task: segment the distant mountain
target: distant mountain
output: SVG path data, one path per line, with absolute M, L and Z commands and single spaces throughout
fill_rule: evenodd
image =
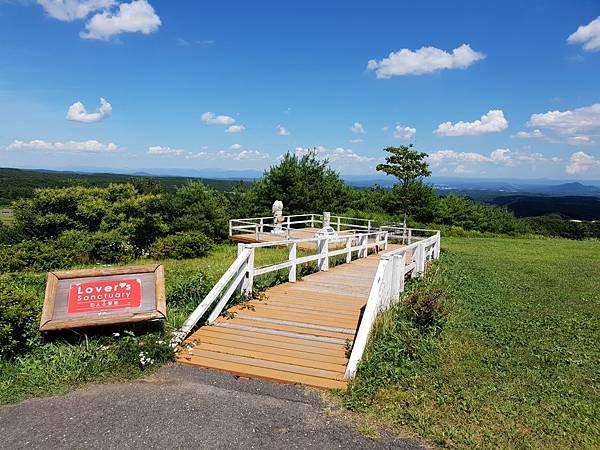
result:
M 544 192 L 549 194 L 568 195 L 600 196 L 600 187 L 585 185 L 578 182 L 572 182 L 553 186 L 549 186 L 544 189 Z
M 495 198 L 492 202 L 497 205 L 506 207 L 510 210 L 518 217 L 525 217 L 540 216 L 548 214 L 560 214 L 572 219 L 585 220 L 600 220 L 600 198 L 591 196 L 554 196 L 514 195 L 508 195 Z

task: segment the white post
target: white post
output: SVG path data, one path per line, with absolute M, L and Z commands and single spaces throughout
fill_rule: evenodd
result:
M 368 220 L 368 230 L 370 233 L 371 229 L 371 220 Z
M 296 282 L 296 271 L 297 263 L 296 265 L 297 249 L 297 243 L 293 242 L 295 243 L 288 244 L 289 255 L 288 259 L 292 264 L 289 269 L 289 277 L 288 275 L 289 282 Z
M 289 231 L 290 225 L 290 215 L 288 215 L 287 218 L 287 227 Z
M 410 245 L 412 242 L 412 229 L 409 229 L 408 232 L 408 244 Z
M 337 231 L 339 234 L 340 230 L 340 218 L 338 215 L 337 222 Z
M 417 261 L 418 273 L 420 274 L 424 272 L 425 270 L 425 263 L 426 257 L 425 248 L 425 244 L 421 243 L 418 245 L 419 249 L 419 257 Z
M 436 239 L 434 255 L 434 259 L 438 259 L 440 255 L 441 245 L 441 233 L 438 231 L 436 234 Z
M 368 246 L 367 248 L 368 240 L 368 236 L 367 234 L 363 234 L 362 236 L 361 234 L 359 241 L 359 246 L 362 248 L 359 250 L 359 254 L 358 257 L 361 258 L 366 258 L 368 254 Z
M 388 248 L 388 236 L 389 232 L 385 232 L 384 243 L 384 250 L 387 250 Z
M 260 231 L 261 233 L 264 232 L 264 218 L 260 218 Z
M 318 259 L 318 265 L 317 269 L 320 271 L 328 271 L 329 266 L 328 255 L 328 247 L 329 239 L 326 237 L 322 237 L 318 239 L 317 247 L 317 251 L 320 256 Z
M 311 228 L 314 228 L 315 215 L 313 214 L 311 214 Z
M 246 277 L 242 281 L 239 288 L 238 287 L 237 292 L 246 295 L 250 295 L 252 291 L 253 286 L 254 270 L 254 248 L 251 248 L 251 253 L 248 259 L 247 264 L 242 266 L 239 270 L 242 271 L 246 271 Z M 238 257 L 246 248 L 245 244 L 240 243 L 238 246 Z
M 229 236 L 233 236 L 232 235 L 233 220 L 229 220 Z
M 348 237 L 346 241 L 345 249 L 346 251 L 346 263 L 350 263 L 351 261 L 351 249 L 353 237 Z
M 422 246 L 418 245 L 414 247 L 411 260 L 415 263 L 415 267 L 413 269 L 411 273 L 411 278 L 416 278 L 418 274 L 419 267 L 419 263 L 421 250 L 421 247 Z
M 256 241 L 259 242 L 260 238 L 259 227 L 256 223 L 255 228 Z

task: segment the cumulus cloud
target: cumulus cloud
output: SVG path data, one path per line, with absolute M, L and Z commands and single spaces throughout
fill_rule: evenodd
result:
M 579 26 L 577 30 L 568 37 L 567 42 L 570 44 L 583 44 L 583 49 L 587 51 L 600 51 L 600 16 L 585 25 Z
M 572 175 L 577 175 L 585 173 L 593 169 L 597 169 L 600 175 L 600 159 L 596 158 L 590 154 L 579 151 L 581 152 L 576 152 L 571 155 L 567 166 L 566 167 L 566 173 Z
M 437 126 L 439 127 L 433 133 L 442 136 L 454 136 L 477 135 L 500 132 L 508 127 L 508 122 L 506 119 L 502 110 L 490 110 L 479 119 L 472 122 L 466 122 L 460 121 L 454 124 L 448 121 Z
M 393 131 L 393 135 L 395 138 L 402 139 L 410 139 L 415 136 L 416 132 L 416 128 L 406 127 L 403 126 L 399 124 L 396 124 Z
M 113 0 L 37 0 L 37 3 L 42 6 L 48 16 L 63 21 L 71 21 L 83 19 L 93 12 L 109 8 L 117 3 Z
M 135 0 L 130 3 L 121 3 L 116 11 L 106 10 L 94 15 L 85 25 L 87 32 L 80 32 L 80 37 L 84 39 L 89 39 L 108 40 L 114 36 L 124 33 L 139 32 L 147 35 L 156 31 L 161 26 L 161 19 L 156 13 L 153 7 L 145 0 Z
M 281 125 L 278 125 L 276 129 L 277 129 L 277 135 L 282 136 L 288 136 L 290 133 L 286 128 Z
M 157 146 L 149 146 L 148 149 L 147 153 L 151 155 L 160 155 L 177 156 L 181 155 L 185 153 L 185 151 L 181 149 L 177 149 L 169 147 Z
M 377 78 L 389 78 L 393 76 L 414 75 L 426 74 L 445 69 L 465 69 L 475 62 L 484 58 L 484 54 L 473 50 L 468 44 L 464 44 L 449 53 L 443 50 L 433 47 L 423 47 L 415 51 L 405 48 L 398 51 L 390 53 L 388 57 L 379 61 L 375 60 L 370 60 L 367 66 L 368 70 L 375 71 Z
M 600 103 L 571 110 L 560 111 L 556 110 L 531 115 L 529 120 L 526 126 L 542 128 L 552 132 L 551 140 L 562 143 L 563 142 L 574 145 L 589 144 L 594 142 L 593 137 L 600 135 Z
M 516 133 L 513 137 L 524 138 L 541 138 L 545 137 L 543 133 L 538 129 L 534 129 L 534 130 L 530 132 L 526 131 L 520 131 Z
M 235 119 L 229 116 L 225 115 L 216 115 L 212 112 L 204 112 L 201 117 L 202 122 L 209 125 L 231 125 L 235 123 Z
M 265 160 L 270 158 L 269 154 L 261 152 L 257 150 L 247 150 L 245 149 L 238 152 L 234 151 L 233 152 L 221 151 L 217 152 L 216 156 L 221 159 L 226 159 L 238 161 L 247 160 Z
M 355 143 L 360 143 L 364 142 L 364 140 L 360 138 L 355 138 L 357 139 L 352 139 L 348 142 L 352 143 L 357 144 Z
M 530 153 L 516 152 L 506 148 L 499 148 L 494 150 L 487 155 L 475 152 L 459 152 L 452 150 L 441 150 L 429 154 L 428 160 L 433 167 L 438 167 L 444 164 L 456 165 L 460 164 L 464 167 L 482 164 L 487 164 L 505 166 L 513 166 L 522 162 L 559 162 L 560 158 L 549 158 L 540 153 Z
M 16 140 L 5 148 L 8 150 L 25 150 L 51 152 L 72 153 L 111 153 L 123 150 L 113 143 L 104 144 L 96 140 L 78 141 L 54 142 L 49 142 L 42 140 L 32 140 L 28 142 L 24 141 Z
M 364 134 L 365 132 L 363 125 L 359 122 L 354 122 L 354 124 L 350 127 L 350 131 L 351 131 L 354 133 L 360 134 Z
M 242 148 L 242 145 L 238 143 L 235 143 L 233 144 L 229 147 L 231 150 L 238 150 Z
M 88 113 L 84 105 L 78 101 L 72 104 L 69 108 L 66 117 L 67 120 L 89 123 L 97 122 L 103 119 L 112 113 L 112 107 L 110 103 L 103 98 L 100 98 L 100 105 L 94 113 Z
M 244 131 L 245 130 L 245 126 L 240 124 L 241 125 L 232 125 L 228 127 L 225 131 L 227 133 L 240 133 Z

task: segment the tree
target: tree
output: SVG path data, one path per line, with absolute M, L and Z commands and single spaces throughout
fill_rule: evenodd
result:
M 409 192 L 412 185 L 423 178 L 431 175 L 428 164 L 425 160 L 428 154 L 414 150 L 412 143 L 409 146 L 391 147 L 383 149 L 391 155 L 385 157 L 386 163 L 377 165 L 376 170 L 396 177 L 399 181 L 395 196 L 404 215 L 404 223 L 406 226 L 406 220 L 409 204 Z
M 287 213 L 291 214 L 306 213 L 319 213 L 323 211 L 333 211 L 346 209 L 348 194 L 348 188 L 336 172 L 329 167 L 328 161 L 318 159 L 315 151 L 311 151 L 301 157 L 287 152 L 278 165 L 272 167 L 254 184 L 252 189 L 258 209 L 257 213 L 270 214 L 273 201 L 281 200 Z

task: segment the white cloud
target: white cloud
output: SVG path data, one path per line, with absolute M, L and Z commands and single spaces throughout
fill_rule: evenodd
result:
M 561 111 L 556 110 L 531 115 L 527 125 L 533 127 L 545 128 L 554 132 L 573 143 L 580 141 L 580 143 L 591 143 L 591 135 L 600 135 L 600 104 L 592 104 L 592 105 L 571 110 Z
M 78 141 L 54 142 L 49 142 L 42 140 L 33 140 L 28 142 L 24 141 L 16 140 L 5 148 L 8 150 L 28 150 L 50 152 L 79 153 L 110 153 L 123 150 L 113 143 L 104 144 L 96 140 Z
M 524 138 L 541 138 L 545 137 L 543 133 L 538 129 L 534 129 L 534 130 L 530 132 L 526 131 L 520 131 L 516 133 L 513 137 Z
M 507 148 L 499 148 L 494 150 L 487 155 L 475 152 L 457 152 L 453 150 L 441 150 L 429 154 L 428 160 L 434 168 L 444 163 L 464 164 L 482 164 L 486 163 L 491 164 L 507 166 L 513 166 L 520 162 L 559 162 L 560 158 L 548 158 L 540 153 L 530 153 L 514 152 Z
M 240 133 L 244 131 L 245 130 L 245 126 L 243 125 L 231 125 L 224 131 L 227 133 Z
M 86 32 L 80 32 L 80 37 L 84 39 L 92 39 L 107 40 L 116 35 L 128 32 L 140 32 L 144 34 L 149 34 L 155 32 L 161 24 L 161 20 L 151 5 L 145 0 L 135 0 L 130 3 L 120 3 L 117 11 L 113 12 L 106 10 L 96 14 L 85 24 Z
M 394 128 L 393 136 L 396 138 L 401 139 L 410 139 L 415 136 L 416 132 L 416 128 L 406 127 L 401 126 L 403 125 L 397 124 L 396 124 Z
M 238 143 L 235 143 L 233 144 L 229 147 L 231 150 L 238 150 L 242 148 L 242 145 Z
M 169 147 L 157 146 L 150 146 L 152 147 L 148 147 L 148 149 L 147 153 L 153 155 L 166 155 L 177 156 L 181 155 L 185 153 L 185 151 L 181 149 L 177 149 Z
M 359 122 L 354 122 L 354 124 L 350 127 L 350 131 L 351 131 L 354 133 L 360 134 L 364 134 L 365 132 L 363 125 Z
M 472 122 L 466 122 L 460 121 L 454 124 L 448 121 L 439 125 L 437 129 L 433 133 L 443 136 L 454 136 L 477 135 L 499 132 L 507 128 L 509 123 L 506 119 L 502 110 L 490 110 L 479 119 Z
M 356 138 L 358 139 L 352 139 L 348 142 L 353 143 L 355 144 L 364 142 L 364 140 L 360 138 Z
M 110 103 L 103 98 L 100 98 L 100 106 L 94 113 L 88 113 L 84 105 L 79 101 L 72 104 L 69 108 L 66 116 L 67 120 L 89 123 L 97 122 L 103 119 L 112 113 L 112 107 Z
M 600 51 L 600 16 L 599 16 L 588 24 L 580 26 L 578 28 L 575 32 L 568 37 L 567 42 L 570 44 L 583 44 L 583 49 L 589 51 Z
M 568 165 L 566 167 L 566 173 L 572 175 L 576 175 L 585 173 L 593 169 L 597 169 L 600 175 L 600 159 L 596 158 L 589 154 L 581 151 L 573 153 L 570 157 Z
M 115 5 L 115 0 L 37 0 L 37 3 L 42 6 L 45 11 L 50 17 L 63 21 L 72 21 L 82 19 L 86 17 L 93 12 L 99 10 L 107 9 Z
M 235 119 L 229 116 L 225 115 L 216 115 L 212 112 L 206 112 L 202 114 L 201 119 L 205 124 L 212 125 L 231 125 L 235 123 Z
M 390 53 L 388 57 L 379 61 L 373 60 L 368 61 L 367 69 L 375 71 L 377 78 L 389 78 L 393 76 L 414 75 L 426 74 L 445 69 L 465 69 L 475 62 L 484 58 L 485 54 L 472 50 L 468 44 L 464 44 L 449 53 L 443 50 L 433 47 L 423 47 L 415 51 L 405 48 L 398 51 Z
M 237 161 L 248 160 L 262 160 L 269 159 L 271 155 L 255 150 L 242 150 L 238 152 L 228 152 L 223 150 L 216 153 L 216 157 L 222 159 L 228 159 Z
M 279 125 L 276 127 L 277 131 L 277 135 L 282 136 L 288 136 L 290 133 L 286 128 L 281 125 Z

